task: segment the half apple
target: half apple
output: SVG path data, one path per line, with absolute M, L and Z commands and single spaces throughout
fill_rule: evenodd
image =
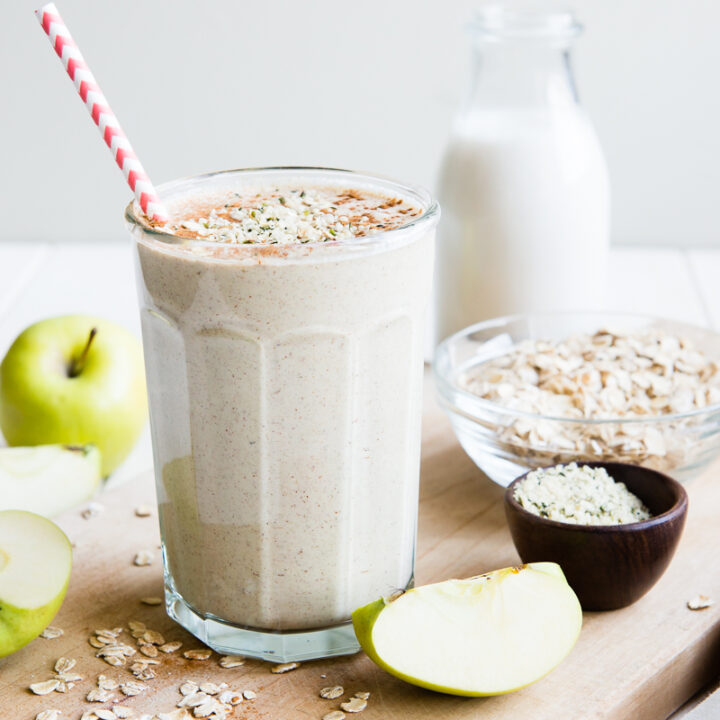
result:
M 497 695 L 519 689 L 538 680 L 555 668 L 568 654 L 578 638 L 582 623 L 581 606 L 558 565 L 551 563 L 535 563 L 498 570 L 465 580 L 453 580 L 412 589 L 397 596 L 379 600 L 353 612 L 353 624 L 359 642 L 370 658 L 384 670 L 412 684 L 445 693 L 470 696 Z
M 24 646 L 42 632 L 58 611 L 66 594 L 72 565 L 72 548 L 65 534 L 51 521 L 34 513 L 18 510 L 0 511 L 0 657 L 4 657 Z

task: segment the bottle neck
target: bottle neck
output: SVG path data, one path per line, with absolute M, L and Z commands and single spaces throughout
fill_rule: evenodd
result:
M 473 48 L 474 62 L 470 94 L 466 106 L 466 110 L 487 108 L 536 109 L 546 109 L 578 105 L 578 100 L 570 63 L 569 47 L 537 42 L 499 42 L 489 43 L 476 41 Z

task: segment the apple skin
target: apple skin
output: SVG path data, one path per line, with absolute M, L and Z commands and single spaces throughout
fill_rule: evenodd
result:
M 386 672 L 410 684 L 440 693 L 468 697 L 486 697 L 514 692 L 535 683 L 540 677 L 529 683 L 501 692 L 486 693 L 465 691 L 461 689 L 444 687 L 409 676 L 386 664 L 375 652 L 372 637 L 373 628 L 382 610 L 396 598 L 381 598 L 355 610 L 352 614 L 352 622 L 357 639 L 364 651 L 373 662 Z M 532 563 L 524 567 L 531 567 L 559 578 L 566 582 L 566 578 L 559 565 L 552 563 Z M 498 573 L 516 570 L 513 568 L 506 568 L 493 572 Z M 576 634 L 580 635 L 580 625 Z M 551 668 L 546 675 L 550 673 L 555 668 Z
M 29 609 L 22 609 L 0 602 L 0 658 L 7 656 L 22 648 L 38 636 L 51 622 L 63 603 L 69 582 L 69 577 L 62 591 L 53 601 L 39 608 Z
M 124 328 L 109 321 L 89 316 L 74 315 L 48 319 L 30 326 L 17 337 L 0 365 L 0 427 L 9 445 L 67 444 L 72 445 L 94 444 L 101 451 L 103 476 L 109 475 L 124 459 L 134 446 L 147 418 L 147 402 L 142 347 L 138 339 Z M 93 327 L 98 331 L 89 347 L 83 367 L 75 377 L 69 375 L 70 364 L 82 355 Z
M 38 636 L 51 622 L 60 608 L 66 595 L 70 579 L 70 572 L 60 592 L 49 602 L 42 606 L 28 609 L 20 608 L 4 602 L 0 599 L 0 659 L 22 648 Z M 51 521 L 38 515 L 25 511 L 9 510 L 0 512 L 0 520 L 9 513 L 16 514 L 23 514 L 53 525 L 59 535 L 67 545 L 68 554 L 72 559 L 72 545 L 63 532 Z

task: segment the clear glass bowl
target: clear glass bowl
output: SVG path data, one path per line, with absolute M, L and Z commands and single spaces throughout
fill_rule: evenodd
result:
M 460 386 L 459 379 L 476 365 L 506 353 L 517 343 L 526 339 L 561 340 L 572 334 L 607 329 L 624 331 L 652 327 L 689 340 L 709 358 L 720 361 L 720 334 L 693 325 L 641 315 L 621 313 L 561 313 L 557 312 L 503 317 L 473 325 L 448 338 L 437 348 L 433 367 L 439 403 L 447 413 L 459 442 L 478 467 L 496 483 L 506 486 L 516 477 L 529 469 L 574 461 L 620 461 L 664 471 L 682 482 L 700 473 L 720 452 L 720 403 L 683 413 L 636 418 L 572 419 L 519 411 L 479 397 Z M 663 439 L 652 453 L 643 442 L 632 442 L 632 438 L 659 437 Z

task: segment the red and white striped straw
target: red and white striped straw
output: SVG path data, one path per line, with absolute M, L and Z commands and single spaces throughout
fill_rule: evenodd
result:
M 50 3 L 35 11 L 37 17 L 96 125 L 123 173 L 139 204 L 146 216 L 161 223 L 167 222 L 168 216 L 151 181 L 146 173 L 101 90 L 54 4 Z

